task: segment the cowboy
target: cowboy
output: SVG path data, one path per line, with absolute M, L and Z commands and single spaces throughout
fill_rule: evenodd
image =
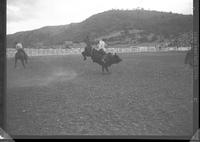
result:
M 107 62 L 105 61 L 107 54 L 107 52 L 106 48 L 107 44 L 105 43 L 103 39 L 100 39 L 98 45 L 97 44 L 97 49 L 98 51 L 102 51 L 102 56 L 103 54 L 102 58 L 102 62 L 105 62 L 103 63 Z M 113 55 L 112 54 L 112 53 L 108 53 L 109 54 Z
M 26 54 L 22 45 L 22 43 L 18 42 L 19 43 L 15 42 L 16 45 L 15 46 L 16 50 L 19 51 L 23 52 L 24 54 L 25 56 Z
M 98 45 L 97 46 L 97 50 L 101 51 L 99 50 L 101 50 L 105 52 L 106 54 L 106 48 L 105 48 L 107 45 L 104 41 L 100 39 Z

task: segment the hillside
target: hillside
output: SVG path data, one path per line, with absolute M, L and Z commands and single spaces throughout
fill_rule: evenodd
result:
M 140 10 L 111 10 L 94 15 L 79 23 L 73 23 L 68 25 L 54 26 L 50 26 L 41 28 L 36 30 L 21 32 L 16 33 L 11 35 L 7 35 L 7 47 L 13 47 L 15 41 L 20 41 L 27 47 L 45 46 L 62 45 L 66 41 L 80 42 L 83 41 L 84 37 L 89 33 L 93 40 L 102 36 L 107 36 L 107 41 L 121 41 L 119 42 L 129 41 L 135 39 L 140 39 L 136 41 L 143 42 L 148 41 L 159 40 L 160 37 L 164 39 L 169 39 L 177 36 L 178 35 L 187 33 L 192 31 L 193 21 L 193 15 L 186 15 L 170 13 L 154 11 Z

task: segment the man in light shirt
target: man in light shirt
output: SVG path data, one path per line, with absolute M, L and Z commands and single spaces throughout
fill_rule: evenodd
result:
M 22 51 L 24 54 L 25 56 L 26 54 L 22 45 L 22 43 L 18 42 L 17 41 L 15 47 L 17 51 Z
M 106 54 L 106 48 L 104 48 L 108 45 L 102 40 L 99 40 L 98 47 L 97 45 L 98 48 L 96 49 L 100 51 L 102 49 Z
M 105 64 L 106 61 L 105 60 L 108 54 L 111 55 L 113 54 L 111 53 L 109 53 L 107 54 L 106 46 L 108 45 L 102 40 L 99 40 L 99 42 L 97 46 L 97 50 L 100 51 L 102 51 L 102 60 Z

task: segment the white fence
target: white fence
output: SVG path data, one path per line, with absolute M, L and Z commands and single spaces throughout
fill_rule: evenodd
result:
M 36 49 L 28 48 L 30 49 L 25 49 L 25 51 L 28 55 L 29 56 L 39 56 L 54 55 L 64 55 L 75 54 L 79 54 L 84 50 L 83 48 L 67 49 Z M 12 48 L 8 48 L 7 51 L 7 57 L 14 57 L 14 55 L 16 52 L 16 50 Z
M 28 48 L 30 49 L 25 49 L 25 51 L 28 55 L 29 56 L 38 56 L 55 55 L 66 55 L 77 54 L 81 54 L 81 52 L 85 49 L 83 48 L 62 49 L 34 49 Z M 111 52 L 122 53 L 142 52 L 150 52 L 167 51 L 186 51 L 190 49 L 190 47 L 178 47 L 180 48 L 172 47 L 164 48 L 160 50 L 154 47 L 136 47 L 138 48 L 132 47 L 128 47 L 130 48 L 108 48 L 108 52 L 111 51 Z M 7 48 L 7 57 L 14 57 L 14 55 L 16 52 L 16 50 L 12 48 Z

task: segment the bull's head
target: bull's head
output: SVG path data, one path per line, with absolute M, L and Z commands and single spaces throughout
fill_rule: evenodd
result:
M 112 62 L 114 64 L 116 64 L 122 61 L 122 60 L 116 53 L 113 55 Z

